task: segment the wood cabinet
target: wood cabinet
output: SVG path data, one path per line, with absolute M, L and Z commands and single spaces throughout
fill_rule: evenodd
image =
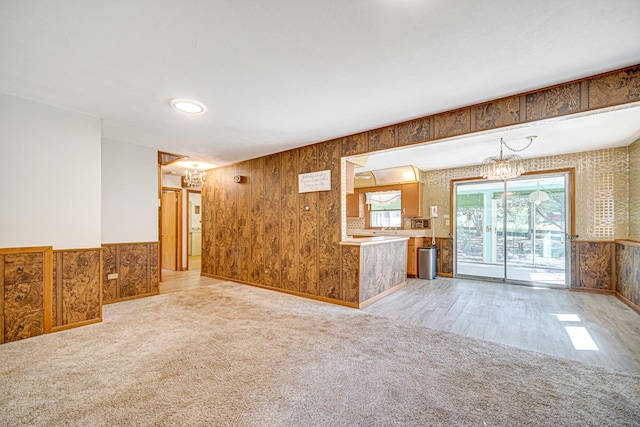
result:
M 347 194 L 347 217 L 364 217 L 364 192 L 360 192 L 357 188 L 353 194 Z
M 0 324 L 2 331 L 0 338 L 0 343 L 9 342 L 43 334 L 51 331 L 51 321 L 52 247 L 33 247 L 31 248 L 0 249 Z
M 402 184 L 402 217 L 422 217 L 423 212 L 422 203 L 422 184 L 418 182 L 414 183 Z
M 408 242 L 407 267 L 407 276 L 417 277 L 418 273 L 418 248 L 424 246 L 424 237 L 411 237 Z

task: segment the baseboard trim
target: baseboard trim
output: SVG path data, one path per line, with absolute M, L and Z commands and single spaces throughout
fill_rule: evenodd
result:
M 230 278 L 210 274 L 201 272 L 201 276 L 216 279 L 224 280 L 251 286 L 268 290 L 275 291 L 291 295 L 319 301 L 352 308 L 359 308 L 359 304 L 323 297 L 303 293 L 269 286 Z
M 112 301 L 104 302 L 103 300 L 103 305 L 107 305 L 121 302 L 133 300 L 152 296 L 159 295 L 159 292 L 151 292 L 153 293 L 142 294 L 129 297 L 121 298 Z
M 632 302 L 618 292 L 615 292 L 615 296 L 635 311 L 640 314 L 640 306 Z
M 51 332 L 57 332 L 71 329 L 88 325 L 102 322 L 102 318 L 100 317 L 101 318 L 92 319 L 71 324 L 54 327 L 53 326 Z
M 405 280 L 405 281 L 369 299 L 359 304 L 359 309 L 365 308 L 367 306 L 385 297 L 403 287 L 407 285 L 408 281 Z
M 607 290 L 595 289 L 580 287 L 570 287 L 571 292 L 572 291 L 590 293 L 602 294 L 613 295 L 615 294 L 615 291 L 611 290 Z

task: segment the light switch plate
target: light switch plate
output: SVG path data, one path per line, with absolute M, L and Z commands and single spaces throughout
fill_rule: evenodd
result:
M 116 273 L 110 273 L 112 274 L 108 274 L 107 278 L 109 279 L 107 280 L 113 280 L 118 278 L 118 274 Z

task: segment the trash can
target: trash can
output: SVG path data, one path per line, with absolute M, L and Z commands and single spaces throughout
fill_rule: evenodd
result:
M 418 277 L 421 279 L 426 279 L 431 280 L 436 278 L 437 274 L 437 247 L 420 247 L 419 250 L 418 258 L 419 263 L 418 268 Z

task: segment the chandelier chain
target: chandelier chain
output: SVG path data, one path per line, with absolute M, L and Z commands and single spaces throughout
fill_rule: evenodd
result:
M 502 139 L 501 140 L 505 147 L 514 152 L 521 152 L 527 149 L 532 144 L 533 140 L 535 137 L 533 136 L 529 136 L 531 137 L 526 137 L 529 139 L 529 143 L 524 147 L 521 149 L 515 149 L 511 147 Z

